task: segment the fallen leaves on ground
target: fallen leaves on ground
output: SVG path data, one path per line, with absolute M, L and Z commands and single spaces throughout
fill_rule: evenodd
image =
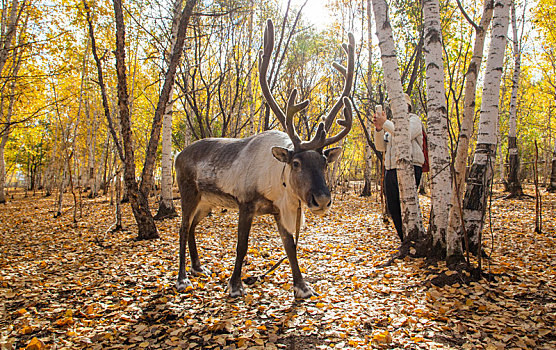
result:
M 217 211 L 198 226 L 197 239 L 202 262 L 212 271 L 211 276 L 192 277 L 193 290 L 178 294 L 173 287 L 177 276 L 179 218 L 158 222 L 161 240 L 135 241 L 136 229 L 128 204 L 124 209 L 125 231 L 105 234 L 113 219 L 113 210 L 106 197 L 83 199 L 82 218 L 75 224 L 71 222 L 71 202 L 65 203 L 65 215 L 53 219 L 54 198 L 36 195 L 22 198 L 22 194 L 0 208 L 2 227 L 0 234 L 0 344 L 3 349 L 127 349 L 219 349 L 404 348 L 415 349 L 454 348 L 473 349 L 556 348 L 556 242 L 554 210 L 556 196 L 544 193 L 544 228 L 541 234 L 534 233 L 534 199 L 504 200 L 501 193 L 495 194 L 485 230 L 487 252 L 493 256 L 482 264 L 493 280 L 482 279 L 471 283 L 464 273 L 448 270 L 443 262 L 431 265 L 423 259 L 404 258 L 382 267 L 396 251 L 398 244 L 394 229 L 383 225 L 377 198 L 361 198 L 349 192 L 336 194 L 332 212 L 321 218 L 308 214 L 299 245 L 299 261 L 306 279 L 320 295 L 309 300 L 294 300 L 290 268 L 286 262 L 264 280 L 246 288 L 247 296 L 230 300 L 225 289 L 234 266 L 237 213 Z M 254 221 L 243 277 L 258 276 L 267 270 L 285 254 L 271 217 L 259 217 Z M 443 286 L 434 285 L 440 276 L 453 282 Z M 421 201 L 426 213 L 430 201 L 422 196 Z

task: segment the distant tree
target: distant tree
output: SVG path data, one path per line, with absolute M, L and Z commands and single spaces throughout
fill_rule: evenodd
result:
M 523 192 L 519 176 L 519 164 L 520 162 L 517 143 L 517 112 L 518 94 L 521 69 L 521 58 L 522 40 L 518 34 L 515 4 L 512 0 L 511 5 L 511 21 L 512 27 L 514 70 L 512 78 L 512 87 L 510 104 L 509 117 L 508 148 L 509 167 L 507 181 L 507 188 L 509 192 L 508 198 L 518 197 L 522 196 Z M 522 28 L 521 33 L 524 33 Z

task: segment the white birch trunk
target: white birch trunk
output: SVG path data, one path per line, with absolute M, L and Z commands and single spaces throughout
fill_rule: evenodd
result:
M 484 0 L 483 13 L 476 33 L 473 51 L 473 55 L 466 74 L 463 117 L 459 134 L 456 155 L 454 163 L 454 184 L 452 193 L 450 214 L 449 215 L 449 227 L 447 233 L 447 258 L 456 260 L 463 256 L 462 249 L 461 249 L 464 232 L 462 232 L 462 202 L 465 190 L 465 177 L 468 158 L 469 144 L 473 128 L 475 114 L 476 100 L 476 88 L 478 76 L 482 62 L 486 33 L 492 18 L 493 10 L 492 0 Z
M 173 182 L 172 171 L 173 160 L 172 153 L 172 140 L 171 136 L 172 130 L 172 125 L 173 101 L 172 97 L 173 85 L 170 91 L 170 100 L 166 106 L 165 113 L 163 117 L 162 134 L 161 175 L 161 198 L 157 214 L 154 217 L 158 220 L 177 216 L 173 201 L 173 195 L 172 186 Z M 171 31 L 171 40 L 170 49 L 164 60 L 169 63 L 169 55 L 173 52 L 177 37 L 178 26 L 182 7 L 183 0 L 175 0 L 173 10 L 173 17 Z
M 6 203 L 5 187 L 6 183 L 6 167 L 4 153 L 11 129 L 10 126 L 16 95 L 16 83 L 23 55 L 23 50 L 17 48 L 17 44 L 22 44 L 22 37 L 21 33 L 26 31 L 27 21 L 19 25 L 20 17 L 17 10 L 23 11 L 24 2 L 19 9 L 19 1 L 13 0 L 11 6 L 9 16 L 7 3 L 3 3 L 1 27 L 0 36 L 0 75 L 2 76 L 1 89 L 2 96 L 0 99 L 0 121 L 5 122 L 6 129 L 4 129 L 0 139 L 0 203 Z M 4 111 L 4 100 L 6 97 L 4 90 L 7 85 L 9 88 L 9 93 L 7 98 L 8 106 L 6 111 Z M 10 54 L 12 58 L 11 68 L 3 70 Z M 18 30 L 20 35 L 19 40 L 17 37 Z M 8 84 L 9 79 L 13 80 Z
M 247 99 L 249 107 L 249 135 L 253 135 L 259 131 L 255 127 L 255 122 L 254 118 L 255 112 L 255 104 L 253 90 L 253 73 L 251 67 L 247 73 Z M 253 27 L 254 5 L 252 0 L 249 3 L 249 7 L 248 32 L 248 62 L 252 62 L 252 56 L 253 34 Z
M 424 36 L 425 40 L 423 49 L 425 53 L 428 113 L 427 114 L 427 129 L 429 156 L 431 167 L 430 171 L 431 191 L 431 214 L 429 231 L 432 237 L 432 254 L 439 255 L 444 255 L 445 242 L 448 224 L 452 188 L 451 183 L 450 159 L 447 142 L 449 138 L 448 131 L 447 111 L 444 82 L 443 51 L 439 4 L 439 0 L 423 0 L 424 25 L 425 31 Z
M 523 193 L 521 184 L 519 180 L 519 157 L 517 143 L 517 103 L 519 84 L 521 69 L 521 54 L 520 41 L 518 37 L 517 24 L 514 1 L 511 2 L 511 18 L 513 38 L 513 47 L 514 69 L 512 80 L 512 86 L 509 115 L 509 127 L 508 138 L 509 168 L 507 180 L 509 193 L 509 197 L 521 196 Z
M 388 15 L 388 6 L 385 0 L 372 0 L 376 28 L 378 37 L 385 82 L 390 99 L 390 104 L 393 114 L 393 119 L 396 129 L 393 141 L 396 147 L 397 169 L 402 216 L 402 224 L 404 235 L 404 240 L 408 242 L 415 241 L 421 241 L 425 234 L 420 210 L 419 203 L 410 151 L 409 116 L 401 82 L 392 30 Z
M 492 180 L 493 170 L 496 154 L 498 117 L 500 92 L 500 85 L 509 19 L 509 0 L 496 0 L 494 6 L 494 12 L 491 38 L 485 75 L 480 118 L 479 123 L 477 145 L 473 162 L 467 183 L 467 187 L 463 204 L 465 223 L 469 238 L 469 242 L 471 251 L 477 252 L 480 244 L 480 236 L 483 227 L 488 197 L 490 193 L 490 185 Z
M 371 0 L 367 0 L 367 12 L 368 38 L 367 36 L 368 44 L 368 58 L 367 81 L 367 93 L 368 101 L 370 101 L 372 94 L 372 60 L 372 19 Z M 365 145 L 364 186 L 361 196 L 370 196 L 372 193 L 372 167 L 373 165 L 372 150 L 366 141 Z M 369 134 L 373 134 L 371 133 L 373 126 L 370 118 L 371 112 L 370 103 L 368 103 L 366 113 L 369 116 L 368 125 L 364 126 L 369 130 Z

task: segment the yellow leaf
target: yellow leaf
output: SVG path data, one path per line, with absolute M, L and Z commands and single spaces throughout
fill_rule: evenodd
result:
M 93 305 L 88 305 L 85 311 L 87 315 L 88 314 L 89 315 L 93 314 L 95 310 Z
M 251 320 L 247 320 L 245 323 L 245 325 L 249 327 L 250 326 L 252 325 L 252 321 Z
M 55 321 L 55 325 L 62 327 L 68 325 L 72 325 L 74 322 L 72 317 L 63 317 L 65 318 L 61 318 Z
M 35 337 L 34 336 L 25 349 L 28 350 L 40 350 L 45 349 L 45 345 L 42 341 Z
M 373 335 L 373 341 L 379 343 L 387 344 L 392 342 L 392 338 L 390 334 L 386 329 L 384 332 L 379 332 Z
M 320 302 L 316 304 L 316 307 L 321 308 L 325 306 L 325 304 L 324 303 L 320 303 Z
M 412 341 L 418 343 L 416 342 L 420 342 L 424 341 L 424 338 L 417 336 L 415 337 L 411 337 L 411 339 Z
M 20 308 L 22 309 L 17 310 L 17 313 L 20 315 L 22 315 L 28 312 L 27 311 L 25 308 Z
M 266 331 L 267 329 L 265 325 L 261 325 L 261 326 L 256 327 L 257 329 L 262 331 Z
M 20 331 L 21 334 L 29 334 L 33 332 L 33 328 L 30 326 L 24 326 Z

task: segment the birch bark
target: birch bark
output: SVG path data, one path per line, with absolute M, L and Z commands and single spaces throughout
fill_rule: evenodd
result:
M 424 26 L 425 30 L 424 37 L 425 41 L 423 49 L 425 53 L 428 113 L 427 111 L 427 131 L 430 162 L 431 200 L 431 211 L 429 231 L 432 237 L 432 248 L 429 253 L 435 255 L 444 255 L 445 240 L 448 223 L 450 204 L 450 200 L 452 189 L 451 184 L 450 161 L 447 142 L 448 138 L 446 97 L 444 83 L 444 74 L 442 38 L 439 4 L 439 0 L 423 0 Z
M 372 66 L 372 19 L 371 0 L 367 0 L 367 12 L 368 38 L 367 36 L 368 44 L 368 59 L 367 82 L 367 95 L 369 102 L 372 95 L 372 75 L 373 71 Z M 364 186 L 361 195 L 364 196 L 370 196 L 372 192 L 372 168 L 373 164 L 372 157 L 372 149 L 367 143 L 365 150 Z M 370 118 L 372 112 L 370 103 L 367 104 L 366 114 L 369 119 L 367 125 L 361 125 L 365 127 L 369 130 L 369 134 L 372 134 L 371 129 L 373 127 Z
M 514 69 L 512 80 L 512 87 L 510 104 L 509 117 L 508 147 L 509 159 L 509 168 L 507 182 L 509 194 L 508 198 L 519 197 L 523 195 L 522 187 L 518 176 L 519 170 L 519 157 L 517 143 L 517 101 L 521 68 L 521 44 L 518 36 L 516 14 L 514 1 L 511 1 L 511 19 L 513 39 L 513 47 Z
M 465 78 L 463 116 L 459 133 L 456 154 L 454 162 L 453 189 L 451 199 L 451 206 L 449 216 L 449 221 L 446 239 L 446 249 L 447 261 L 456 261 L 463 259 L 462 246 L 462 236 L 466 234 L 462 229 L 462 201 L 465 190 L 465 180 L 470 138 L 473 130 L 476 102 L 476 91 L 477 79 L 482 62 L 486 33 L 491 21 L 494 7 L 492 0 L 484 0 L 482 15 L 479 25 L 475 27 L 476 31 L 472 57 Z
M 6 168 L 4 154 L 5 147 L 9 138 L 11 121 L 16 92 L 16 82 L 23 54 L 23 49 L 19 48 L 24 45 L 21 34 L 19 40 L 17 39 L 18 25 L 20 34 L 24 31 L 28 23 L 25 20 L 23 25 L 19 25 L 21 16 L 26 4 L 26 0 L 19 6 L 19 0 L 13 0 L 10 7 L 7 2 L 3 3 L 2 14 L 2 19 L 0 37 L 0 73 L 2 82 L 0 104 L 0 121 L 4 122 L 6 127 L 0 134 L 0 203 L 6 203 L 5 189 L 6 181 Z M 11 67 L 4 69 L 8 60 L 9 55 L 13 56 Z M 7 110 L 4 112 L 4 105 L 6 99 L 7 101 Z M 8 94 L 5 94 L 5 87 L 8 87 Z
M 480 237 L 484 222 L 484 217 L 491 184 L 496 153 L 499 99 L 500 95 L 500 85 L 509 19 L 509 0 L 496 0 L 494 4 L 494 10 L 491 39 L 489 50 L 485 75 L 480 118 L 479 123 L 477 144 L 473 162 L 468 179 L 463 205 L 465 224 L 469 239 L 469 247 L 472 252 L 479 253 Z
M 159 203 L 158 211 L 154 218 L 156 220 L 160 220 L 177 216 L 173 201 L 173 195 L 172 186 L 173 182 L 172 171 L 172 140 L 171 136 L 172 132 L 172 127 L 173 99 L 172 99 L 174 84 L 170 86 L 169 100 L 163 117 L 162 134 L 161 175 L 161 199 Z M 168 64 L 170 59 L 170 55 L 173 51 L 176 44 L 180 17 L 183 0 L 175 0 L 173 10 L 171 32 L 171 38 L 170 51 L 165 53 L 165 63 Z
M 410 149 L 409 118 L 406 102 L 403 93 L 392 30 L 388 15 L 388 6 L 385 0 L 372 0 L 375 23 L 381 54 L 381 58 L 386 86 L 390 99 L 390 104 L 393 114 L 393 119 L 396 129 L 393 141 L 396 146 L 397 170 L 402 216 L 402 224 L 405 242 L 420 241 L 424 238 L 424 230 L 415 181 L 414 170 L 411 160 Z

